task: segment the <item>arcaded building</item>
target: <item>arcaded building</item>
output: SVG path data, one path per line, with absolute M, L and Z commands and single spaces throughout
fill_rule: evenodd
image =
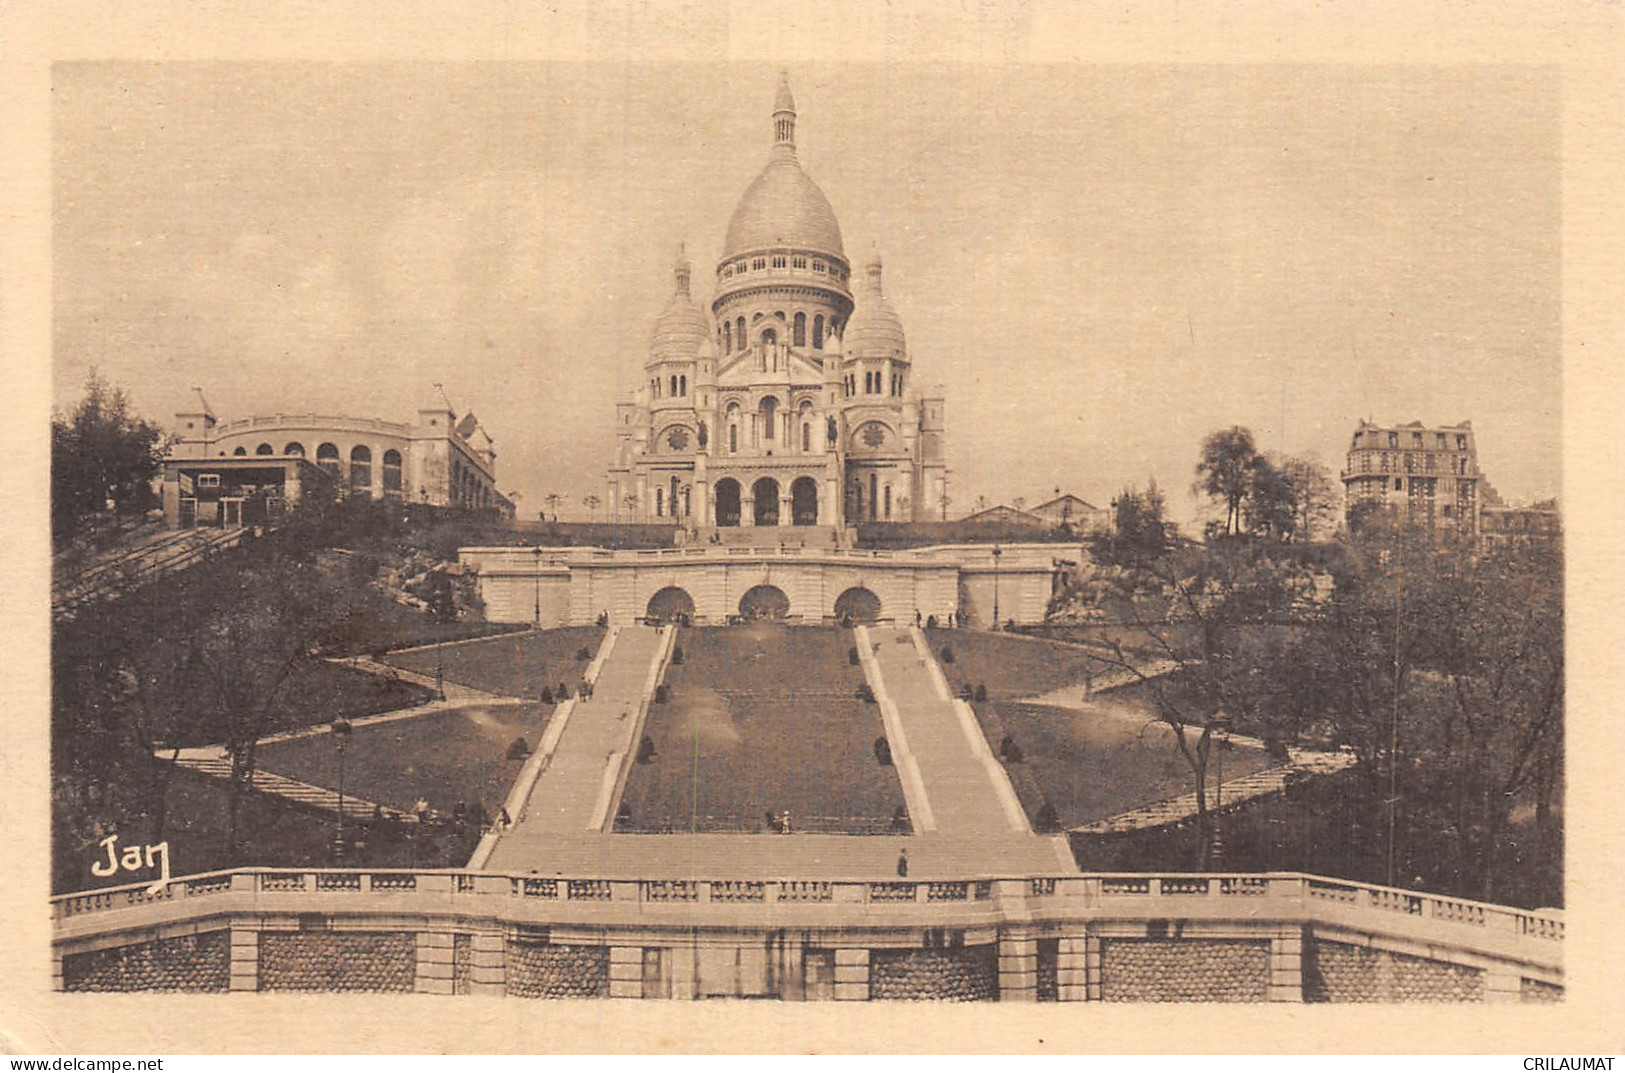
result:
M 163 498 L 166 516 L 173 526 L 253 524 L 275 515 L 315 487 L 430 506 L 494 511 L 509 518 L 514 515 L 514 504 L 497 490 L 495 443 L 471 412 L 460 417 L 440 398 L 420 407 L 416 422 L 393 422 L 365 417 L 280 413 L 220 422 L 200 397 L 197 407 L 175 414 L 176 439 L 165 460 Z
M 1477 460 L 1476 443 L 1470 420 L 1453 425 L 1427 426 L 1418 421 L 1398 426 L 1380 426 L 1363 421 L 1354 432 L 1343 476 L 1347 517 L 1352 524 L 1366 512 L 1378 509 L 1391 512 L 1409 523 L 1471 535 L 1477 535 L 1484 482 Z
M 795 138 L 797 111 L 787 80 L 782 80 L 772 110 L 769 161 L 742 194 L 727 229 L 708 305 L 695 301 L 691 265 L 679 256 L 673 297 L 655 322 L 641 386 L 616 406 L 616 456 L 609 475 L 612 502 L 622 520 L 671 522 L 693 531 L 747 527 L 817 527 L 832 533 L 860 521 L 927 519 L 945 494 L 944 401 L 920 389 L 901 320 L 884 295 L 880 257 L 872 255 L 855 280 L 833 207 L 798 159 Z

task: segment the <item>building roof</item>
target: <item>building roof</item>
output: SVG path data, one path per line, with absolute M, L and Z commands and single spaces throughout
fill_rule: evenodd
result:
M 1049 512 L 1059 513 L 1063 508 L 1069 507 L 1075 511 L 1096 511 L 1100 509 L 1073 494 L 1065 494 L 1033 508 L 1033 513 L 1042 514 Z
M 966 522 L 995 523 L 1017 523 L 1038 526 L 1044 525 L 1043 519 L 1028 511 L 1020 510 L 1004 504 L 1000 504 L 966 516 L 960 520 Z
M 783 247 L 810 250 L 845 257 L 840 228 L 828 198 L 800 166 L 792 137 L 774 143 L 768 163 L 747 188 L 730 218 L 723 249 L 723 260 L 760 249 Z M 781 81 L 774 114 L 794 113 L 794 104 L 786 81 Z
M 882 264 L 877 252 L 866 267 L 868 284 L 848 321 L 842 340 L 842 350 L 848 357 L 902 357 L 906 351 L 906 340 L 901 320 L 884 295 L 882 284 Z
M 650 355 L 652 361 L 664 358 L 690 359 L 710 334 L 709 323 L 704 314 L 694 302 L 690 293 L 691 265 L 681 253 L 674 267 L 675 286 L 673 295 L 663 312 L 657 317 L 651 338 Z

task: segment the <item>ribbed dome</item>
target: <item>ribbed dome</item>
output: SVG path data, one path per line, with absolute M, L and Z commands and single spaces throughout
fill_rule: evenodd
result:
M 906 342 L 902 322 L 884 295 L 882 285 L 882 264 L 877 254 L 866 267 L 868 285 L 859 297 L 842 336 L 844 355 L 849 358 L 870 357 L 903 357 L 906 352 Z
M 680 257 L 675 267 L 676 288 L 670 301 L 655 323 L 651 340 L 651 356 L 656 359 L 668 357 L 684 359 L 692 358 L 701 343 L 709 338 L 710 332 L 709 324 L 704 314 L 693 301 L 690 294 L 691 267 L 688 261 Z
M 827 197 L 801 167 L 792 148 L 781 145 L 775 147 L 767 165 L 745 191 L 730 220 L 723 251 L 723 259 L 754 250 L 772 247 L 790 247 L 827 253 L 845 258 L 839 224 Z

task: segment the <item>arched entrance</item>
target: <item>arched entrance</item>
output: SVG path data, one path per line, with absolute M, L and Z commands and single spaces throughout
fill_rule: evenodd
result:
M 834 614 L 837 621 L 843 624 L 873 624 L 878 620 L 882 607 L 879 597 L 872 591 L 860 586 L 845 590 L 837 599 L 834 605 Z
M 756 586 L 747 591 L 740 600 L 739 609 L 740 615 L 748 621 L 761 620 L 777 620 L 785 618 L 789 610 L 789 598 L 776 586 L 763 584 Z
M 715 484 L 715 525 L 720 526 L 736 526 L 740 525 L 741 507 L 741 491 L 739 483 L 731 478 L 724 478 Z
M 764 477 L 757 480 L 753 486 L 754 506 L 754 524 L 759 527 L 771 527 L 779 525 L 779 486 L 776 480 L 770 477 Z
M 672 585 L 658 590 L 649 600 L 646 610 L 646 618 L 653 623 L 667 623 L 690 620 L 694 614 L 695 606 L 693 599 L 684 589 Z
M 813 478 L 804 476 L 795 480 L 791 487 L 792 509 L 792 520 L 794 526 L 810 526 L 816 524 L 818 512 L 818 484 Z

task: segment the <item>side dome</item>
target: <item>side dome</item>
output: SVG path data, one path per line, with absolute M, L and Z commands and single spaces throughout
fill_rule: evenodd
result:
M 710 338 L 710 328 L 706 316 L 693 301 L 690 292 L 691 267 L 688 261 L 680 256 L 674 271 L 676 283 L 674 294 L 664 310 L 656 319 L 651 338 L 650 351 L 652 360 L 671 358 L 686 360 L 692 358 L 702 343 Z
M 901 320 L 884 295 L 882 284 L 882 264 L 877 254 L 866 267 L 868 283 L 847 323 L 841 339 L 845 356 L 849 358 L 903 358 L 906 354 L 906 340 Z
M 811 250 L 845 258 L 840 228 L 832 206 L 822 191 L 801 167 L 792 150 L 781 145 L 775 148 L 767 165 L 745 191 L 730 220 L 724 244 L 723 259 L 761 249 L 783 247 Z

